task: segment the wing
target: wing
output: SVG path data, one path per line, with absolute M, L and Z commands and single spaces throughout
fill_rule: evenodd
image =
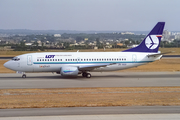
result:
M 107 63 L 105 64 L 96 64 L 84 66 L 80 66 L 78 67 L 79 71 L 90 71 L 96 68 L 102 67 L 106 67 L 106 66 L 115 64 L 117 63 Z

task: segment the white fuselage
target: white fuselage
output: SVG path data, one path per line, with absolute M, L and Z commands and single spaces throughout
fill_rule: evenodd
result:
M 161 58 L 163 56 L 153 57 L 148 57 L 147 55 L 153 54 L 152 53 L 132 52 L 45 52 L 43 53 L 36 53 L 24 54 L 16 57 L 20 59 L 15 61 L 11 60 L 6 63 L 10 66 L 9 68 L 15 71 L 28 72 L 59 72 L 61 68 L 61 67 L 68 66 L 78 66 L 76 67 L 83 66 L 111 63 L 113 64 L 103 67 L 97 67 L 90 71 L 97 71 L 95 72 L 104 71 L 113 71 L 125 69 L 134 67 L 151 62 L 152 62 Z

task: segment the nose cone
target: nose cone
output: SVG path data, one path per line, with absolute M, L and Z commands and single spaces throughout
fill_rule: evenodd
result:
M 9 61 L 5 63 L 4 62 L 4 67 L 5 67 L 12 70 L 16 71 L 17 67 L 16 63 L 13 62 L 13 61 Z
M 9 70 L 10 68 L 10 62 L 9 61 L 5 63 L 4 62 L 4 67 L 8 68 Z

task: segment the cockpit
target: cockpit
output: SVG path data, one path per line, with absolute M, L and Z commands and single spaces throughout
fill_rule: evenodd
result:
M 17 57 L 15 57 L 11 59 L 14 61 L 19 61 L 21 59 Z

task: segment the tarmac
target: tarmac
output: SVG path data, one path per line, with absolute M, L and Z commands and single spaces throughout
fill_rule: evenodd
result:
M 41 116 L 25 117 L 10 117 L 0 118 L 0 120 L 178 120 L 180 119 L 180 115 L 178 114 L 131 114 L 127 115 L 127 114 L 125 115 L 122 114 L 118 115 L 82 115 L 74 116 L 76 115 L 66 116 L 45 116 L 47 117 Z
M 155 87 L 162 86 L 180 86 L 180 72 L 104 72 L 102 73 L 96 72 L 92 73 L 92 77 L 90 78 L 85 78 L 81 76 L 81 75 L 75 78 L 65 78 L 58 74 L 46 73 L 27 73 L 27 78 L 22 78 L 20 77 L 23 75 L 14 73 L 8 74 L 0 74 L 0 89 L 14 89 L 41 88 L 75 88 L 96 87 L 150 87 L 157 86 Z
M 127 107 L 78 107 L 58 108 L 39 108 L 19 109 L 0 109 L 0 120 L 148 120 L 171 120 L 169 119 L 178 120 L 180 119 L 180 106 L 129 106 Z
M 0 117 L 17 117 L 34 116 L 64 116 L 77 115 L 75 116 L 82 115 L 108 115 L 129 114 L 179 114 L 180 112 L 180 106 L 116 106 L 112 107 L 71 107 L 53 108 L 33 108 L 15 109 L 0 109 Z

